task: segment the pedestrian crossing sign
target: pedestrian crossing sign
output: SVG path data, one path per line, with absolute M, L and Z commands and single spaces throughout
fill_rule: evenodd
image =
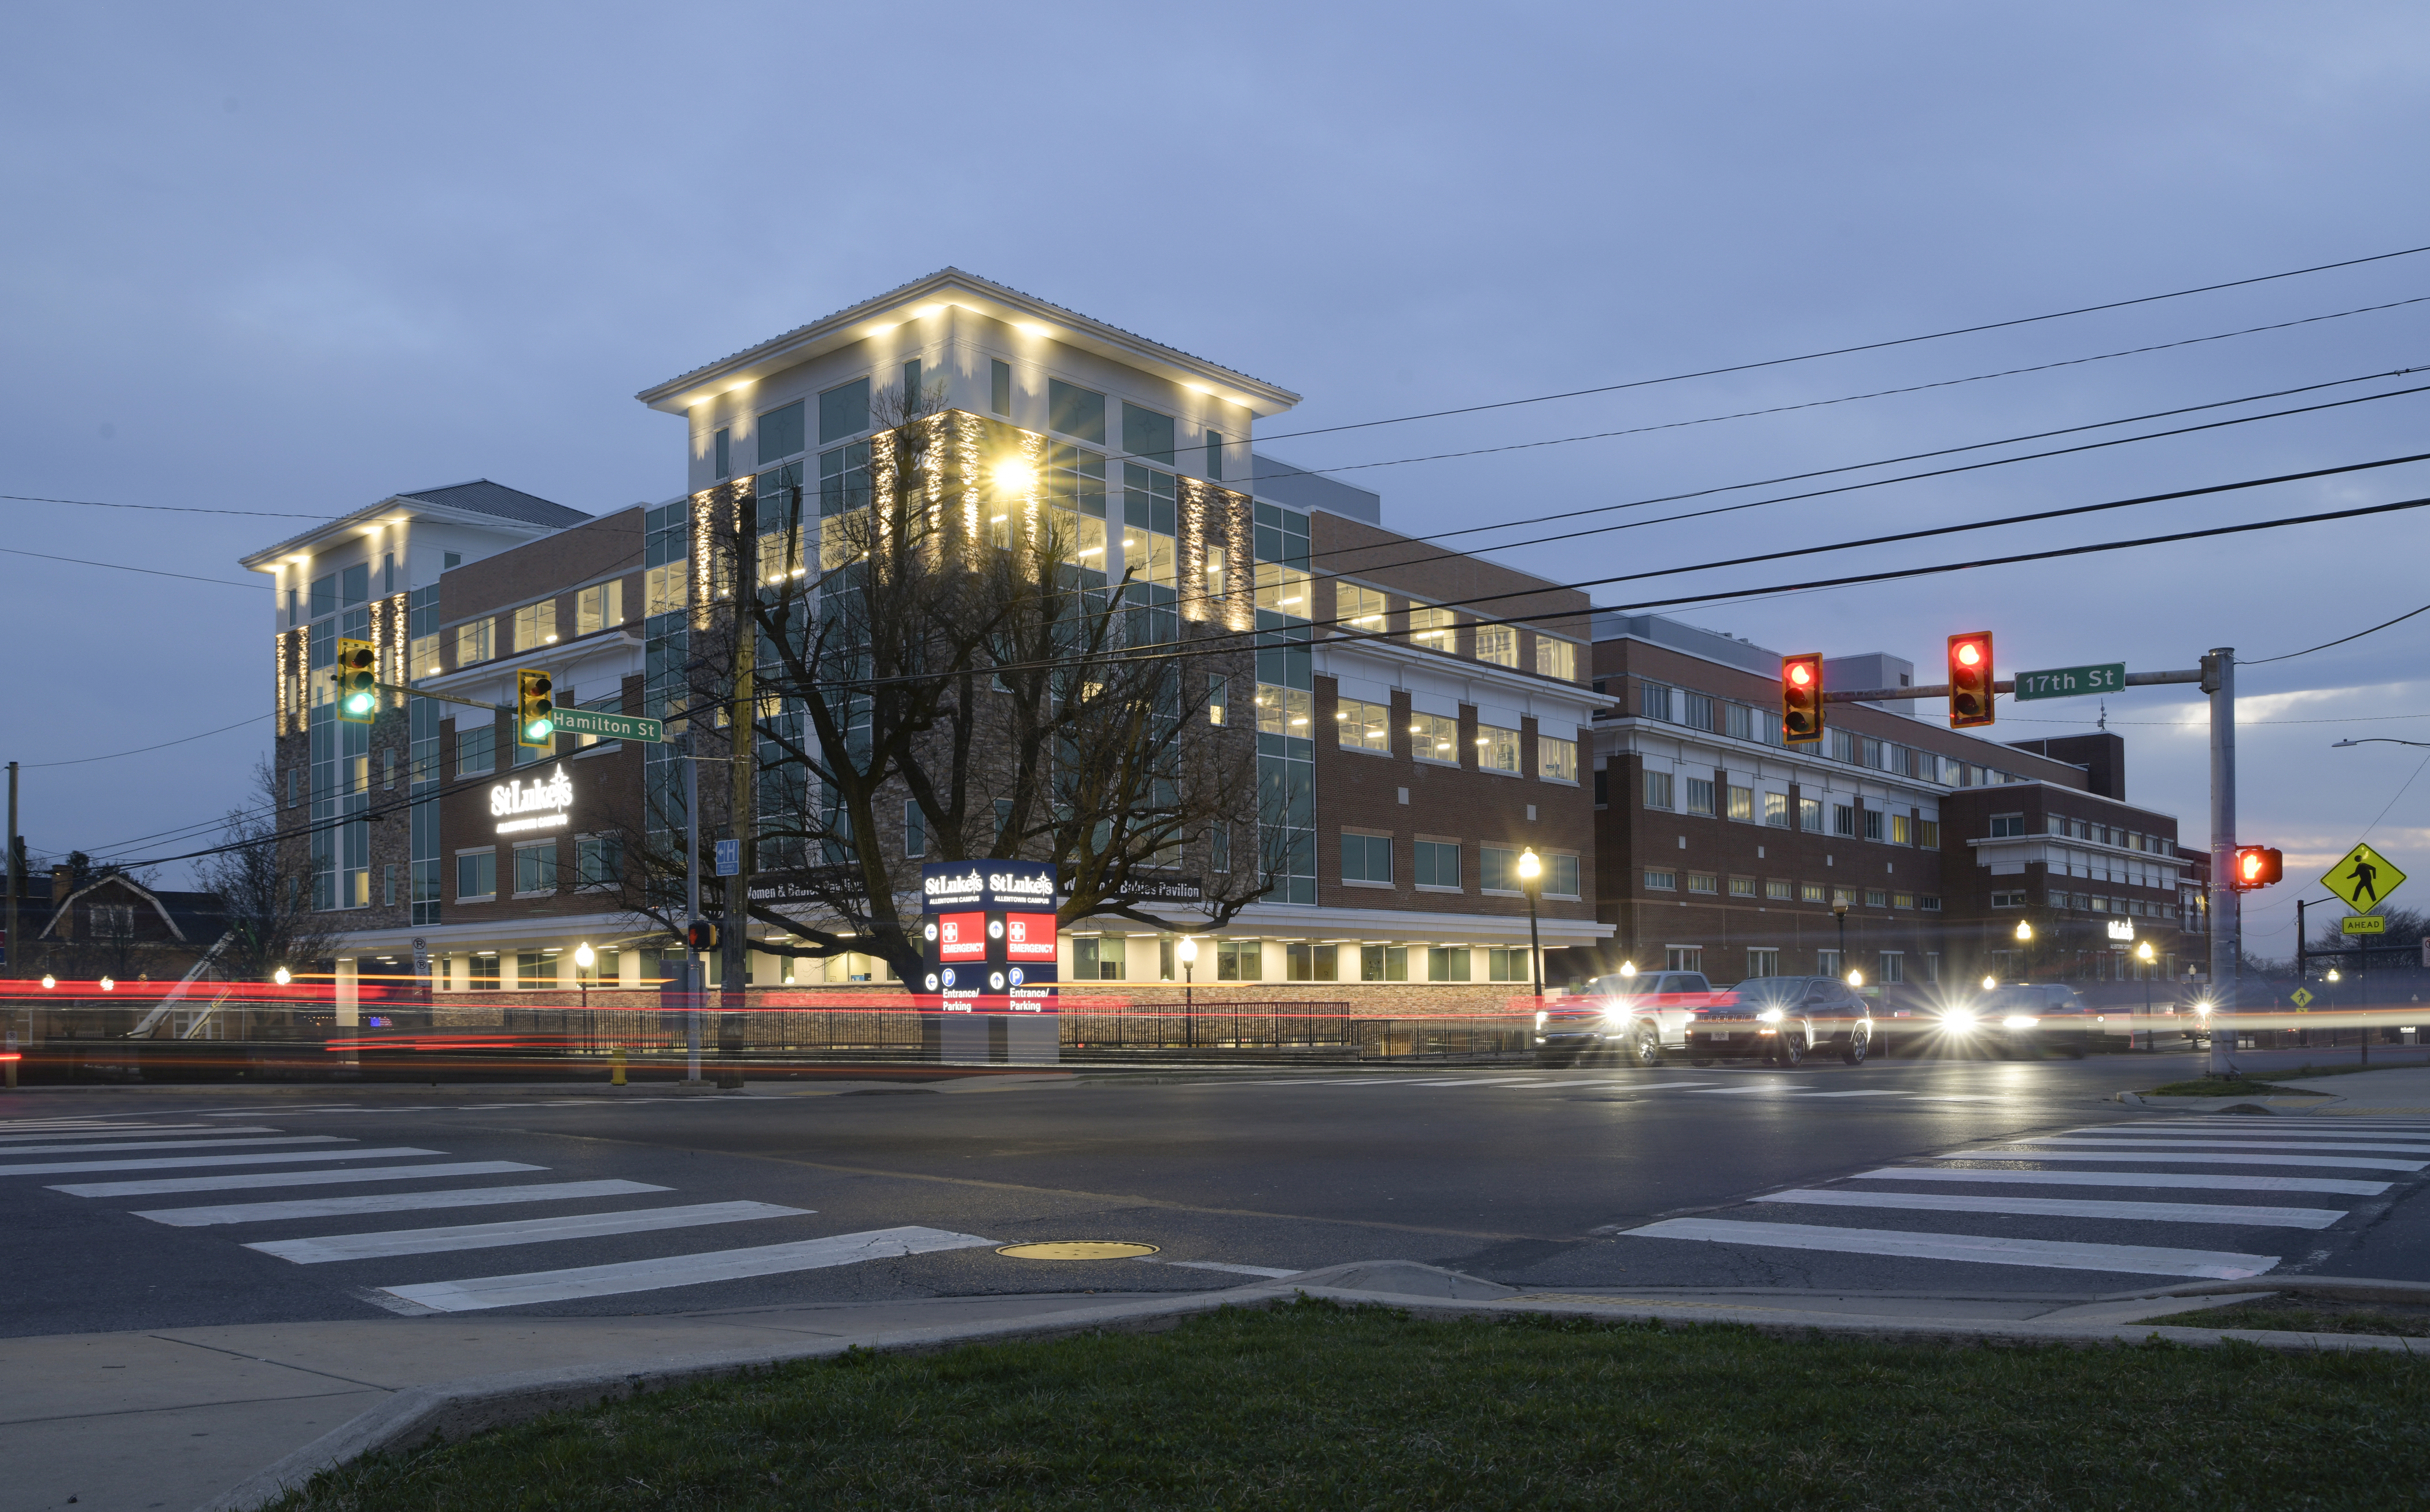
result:
M 2366 843 L 2358 843 L 2321 877 L 2322 884 L 2357 912 L 2372 912 L 2405 879 L 2406 874 Z

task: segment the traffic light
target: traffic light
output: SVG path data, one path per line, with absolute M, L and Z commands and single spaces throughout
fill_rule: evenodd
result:
M 1955 729 L 1994 723 L 1993 637 L 1989 631 L 1951 636 L 1948 640 L 1949 724 Z
M 2283 856 L 2280 849 L 2261 846 L 2239 847 L 2233 854 L 2232 889 L 2239 891 L 2256 889 L 2281 881 L 2283 876 Z
M 518 705 L 517 738 L 519 745 L 545 749 L 553 745 L 555 710 L 551 698 L 553 684 L 549 674 L 541 671 L 524 670 L 518 672 Z
M 374 650 L 370 640 L 342 638 L 337 640 L 336 664 L 336 695 L 339 718 L 343 722 L 370 723 L 374 718 L 378 705 Z
M 1819 653 L 1783 657 L 1782 670 L 1782 730 L 1785 742 L 1793 745 L 1820 742 L 1823 733 L 1822 656 Z
M 689 923 L 686 934 L 686 940 L 689 948 L 695 953 L 704 953 L 714 950 L 718 943 L 718 931 L 715 922 L 705 919 L 694 919 Z

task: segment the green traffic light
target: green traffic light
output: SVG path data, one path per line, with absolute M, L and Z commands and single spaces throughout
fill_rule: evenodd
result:
M 526 729 L 526 743 L 538 743 L 547 740 L 553 734 L 553 721 L 541 720 L 531 723 Z

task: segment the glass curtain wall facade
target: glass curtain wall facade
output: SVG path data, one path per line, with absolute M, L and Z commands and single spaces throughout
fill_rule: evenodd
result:
M 1259 501 L 1254 507 L 1257 593 L 1257 759 L 1260 836 L 1257 864 L 1273 874 L 1272 902 L 1312 905 L 1317 902 L 1314 803 L 1312 630 L 1309 621 L 1308 523 L 1306 515 Z

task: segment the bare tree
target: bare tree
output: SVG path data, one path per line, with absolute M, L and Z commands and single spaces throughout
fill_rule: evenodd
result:
M 196 865 L 200 889 L 216 897 L 230 936 L 214 959 L 221 972 L 231 981 L 267 981 L 278 967 L 302 968 L 334 955 L 341 934 L 330 926 L 330 916 L 313 911 L 309 878 L 281 871 L 276 819 L 279 801 L 275 773 L 266 761 L 256 763 L 254 786 L 259 801 L 254 807 L 229 809 L 222 831 L 225 848 Z

